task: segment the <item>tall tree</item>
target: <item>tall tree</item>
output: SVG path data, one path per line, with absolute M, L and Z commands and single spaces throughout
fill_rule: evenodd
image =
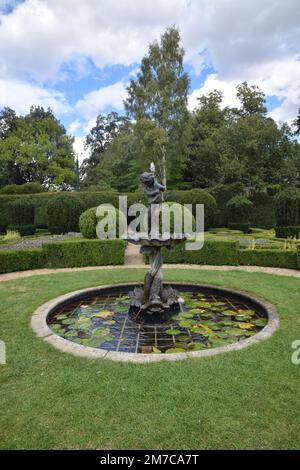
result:
M 130 124 L 129 121 L 126 117 L 122 116 L 115 112 L 112 112 L 106 115 L 98 115 L 96 121 L 95 125 L 87 136 L 85 143 L 85 147 L 89 152 L 89 157 L 84 160 L 81 168 L 81 172 L 83 176 L 83 186 L 96 185 L 100 183 L 99 179 L 99 174 L 95 173 L 95 169 L 100 163 L 105 151 L 108 149 L 111 143 L 118 133 L 128 128 Z
M 174 179 L 179 178 L 186 153 L 188 112 L 187 107 L 187 97 L 189 86 L 189 79 L 183 68 L 184 51 L 180 44 L 180 35 L 176 27 L 167 29 L 161 37 L 160 43 L 154 42 L 149 47 L 148 54 L 142 59 L 140 71 L 136 79 L 131 81 L 127 89 L 128 96 L 124 103 L 127 114 L 137 122 L 143 118 L 147 118 L 154 122 L 166 137 L 166 143 L 161 146 L 159 157 L 161 162 L 163 183 L 166 184 L 167 176 Z
M 265 105 L 265 94 L 260 90 L 258 86 L 254 85 L 249 86 L 247 82 L 244 82 L 237 86 L 237 97 L 241 103 L 242 106 L 241 113 L 244 116 L 256 114 L 264 115 L 267 113 L 267 109 Z
M 73 139 L 66 134 L 66 130 L 62 125 L 55 117 L 50 109 L 46 110 L 41 107 L 32 107 L 29 114 L 24 117 L 20 116 L 17 117 L 12 110 L 6 111 L 6 118 L 1 128 L 2 131 L 0 139 L 0 174 L 5 175 L 5 184 L 20 184 L 33 181 L 39 182 L 48 188 L 54 186 L 60 189 L 69 189 L 73 185 L 75 180 L 73 143 Z

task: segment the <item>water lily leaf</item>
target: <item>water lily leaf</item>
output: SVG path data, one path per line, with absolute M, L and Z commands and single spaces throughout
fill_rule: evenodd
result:
M 233 310 L 224 310 L 220 313 L 222 313 L 222 315 L 229 316 L 235 316 L 239 314 L 239 311 Z
M 108 310 L 104 310 L 93 314 L 93 316 L 100 318 L 108 318 L 112 316 L 113 316 L 113 312 Z
M 193 318 L 193 315 L 194 316 L 192 312 L 191 311 L 189 312 L 181 312 L 171 317 L 174 320 L 182 320 L 186 319 Z
M 239 323 L 239 327 L 242 329 L 249 330 L 253 329 L 255 326 L 254 324 L 250 323 Z
M 154 346 L 153 346 L 152 350 L 153 348 L 153 353 L 157 353 L 158 354 L 163 352 L 158 348 Z
M 255 315 L 256 312 L 254 310 L 248 309 L 239 309 L 238 312 L 239 314 L 248 315 L 252 316 Z
M 75 323 L 76 319 L 72 318 L 68 318 L 62 321 L 63 326 L 64 325 L 70 325 L 74 323 Z
M 204 313 L 203 314 L 207 312 L 205 309 L 201 308 L 194 308 L 190 310 L 190 313 L 193 314 L 200 314 Z
M 103 324 L 108 325 L 112 325 L 116 323 L 116 321 L 114 320 L 107 320 L 103 321 Z
M 69 315 L 65 314 L 61 313 L 63 314 L 59 314 L 55 316 L 55 319 L 58 320 L 63 320 L 69 317 L 67 316 Z
M 181 333 L 181 331 L 180 330 L 171 328 L 171 329 L 166 330 L 165 333 L 171 335 L 180 335 Z
M 199 323 L 192 326 L 192 331 L 194 330 L 199 331 L 201 335 L 211 338 L 215 337 L 216 339 L 218 336 L 211 328 L 201 323 Z
M 141 349 L 141 353 L 146 354 L 152 353 L 153 351 L 153 346 L 142 346 Z
M 175 348 L 170 348 L 165 351 L 167 353 L 177 353 L 186 352 L 185 349 L 181 348 L 173 347 Z
M 235 336 L 241 336 L 245 335 L 246 332 L 239 328 L 228 328 L 230 329 L 226 329 L 226 333 L 227 331 L 230 335 Z
M 232 340 L 223 338 L 219 338 L 217 339 L 213 339 L 212 342 L 212 346 L 214 347 L 218 347 L 226 345 L 232 342 L 230 341 Z
M 93 336 L 104 336 L 109 335 L 110 331 L 110 329 L 105 327 L 100 327 L 93 330 Z
M 190 328 L 195 322 L 195 320 L 184 320 L 180 321 L 178 325 L 181 327 L 186 328 Z
M 85 323 L 89 324 L 91 320 L 90 318 L 82 315 L 80 316 L 79 316 L 78 320 L 77 318 L 78 323 L 84 324 Z
M 61 333 L 65 330 L 58 324 L 51 324 L 49 325 L 51 329 L 54 333 Z
M 198 342 L 200 343 L 198 343 L 193 342 L 188 344 L 188 350 L 195 351 L 206 349 L 206 344 L 204 343 Z

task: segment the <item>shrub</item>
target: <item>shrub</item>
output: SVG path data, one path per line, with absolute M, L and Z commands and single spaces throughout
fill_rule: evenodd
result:
M 275 198 L 276 224 L 278 228 L 283 227 L 291 227 L 300 226 L 300 191 L 298 188 L 290 187 L 280 192 Z M 280 230 L 277 232 L 280 233 Z
M 290 237 L 299 239 L 300 233 L 300 224 L 299 226 L 295 226 L 279 227 L 275 227 L 276 237 L 279 238 L 290 238 Z
M 162 218 L 164 217 L 164 210 L 167 218 L 168 214 L 168 210 L 170 210 L 170 234 L 174 234 L 175 227 L 174 224 L 175 218 L 176 220 L 177 216 L 179 221 L 181 217 L 181 222 L 180 233 L 184 233 L 184 223 L 185 217 L 189 217 L 192 215 L 192 230 L 195 231 L 196 227 L 195 218 L 191 213 L 187 207 L 176 202 L 167 202 L 162 204 L 162 210 L 160 218 L 160 234 L 163 230 Z
M 206 241 L 201 250 L 185 250 L 185 243 L 180 243 L 170 250 L 166 249 L 163 249 L 163 258 L 166 263 L 181 263 L 196 264 L 219 265 L 238 265 L 237 250 L 237 242 L 210 241 Z
M 17 250 L 0 250 L 0 273 L 4 273 L 34 269 L 36 269 L 44 267 L 44 258 L 43 254 L 42 249 L 21 249 Z
M 109 206 L 107 206 L 107 213 L 101 218 L 97 218 L 96 214 L 97 208 L 91 208 L 82 213 L 79 220 L 79 224 L 80 230 L 83 236 L 84 237 L 90 239 L 97 238 L 96 228 L 98 222 L 110 212 L 112 208 Z M 127 221 L 125 216 L 118 209 L 114 209 L 116 213 L 116 238 L 120 237 L 119 236 L 119 220 L 121 219 L 127 227 Z
M 122 240 L 81 240 L 79 241 L 62 241 L 45 244 L 43 246 L 43 252 L 48 267 L 56 268 L 63 267 L 98 266 L 96 265 L 118 265 L 124 263 L 124 257 L 126 242 Z
M 34 235 L 36 230 L 36 229 L 35 225 L 9 225 L 8 228 L 9 230 L 17 232 L 21 235 L 19 236 L 25 236 Z
M 250 227 L 250 223 L 248 222 L 228 222 L 228 228 L 232 230 L 236 230 L 241 231 L 244 233 L 250 233 L 251 231 Z
M 7 208 L 8 218 L 10 225 L 16 225 L 20 226 L 25 225 L 34 225 L 34 205 L 25 199 L 18 199 L 9 203 Z
M 226 206 L 228 217 L 228 222 L 236 222 L 241 223 L 249 222 L 249 219 L 252 206 L 252 202 L 247 198 L 241 194 L 231 198 L 227 203 Z
M 71 195 L 66 196 L 62 194 L 54 198 L 48 203 L 47 207 L 48 227 L 49 231 L 53 234 L 58 234 L 72 232 L 79 232 L 79 218 L 84 209 L 82 202 L 74 195 L 70 196 Z
M 269 249 L 259 250 L 250 250 L 245 249 L 241 250 L 238 250 L 238 261 L 240 265 L 250 265 L 270 267 L 277 267 L 284 268 L 297 269 L 297 259 L 295 251 Z
M 218 213 L 217 203 L 215 199 L 208 191 L 201 189 L 191 189 L 193 190 L 185 191 L 171 190 L 166 192 L 166 201 L 173 201 L 182 204 L 193 204 L 193 216 L 196 217 L 196 204 L 204 204 L 204 219 L 205 229 L 212 228 L 215 224 L 215 220 Z
M 0 212 L 0 233 L 5 233 L 9 224 L 9 222 L 7 212 L 5 209 L 2 209 Z
M 20 185 L 13 184 L 11 185 L 7 185 L 2 188 L 1 187 L 0 194 L 32 194 L 44 192 L 47 190 L 39 183 L 37 182 L 30 182 Z
M 297 264 L 299 271 L 300 269 L 300 245 L 299 243 L 296 250 L 297 260 Z

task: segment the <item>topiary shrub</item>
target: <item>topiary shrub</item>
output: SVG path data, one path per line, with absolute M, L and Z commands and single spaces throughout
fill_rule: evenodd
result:
M 97 238 L 96 228 L 99 221 L 108 215 L 113 208 L 107 205 L 107 209 L 102 217 L 97 217 L 96 213 L 97 211 L 97 207 L 91 208 L 82 213 L 80 217 L 79 222 L 80 231 L 84 238 L 93 239 Z M 127 227 L 127 222 L 126 218 L 123 213 L 118 210 L 119 209 L 114 209 L 116 214 L 116 238 L 120 237 L 119 236 L 119 221 L 121 220 Z M 107 230 L 104 230 L 106 234 L 108 230 L 108 226 L 106 226 Z
M 163 222 L 162 218 L 165 216 L 167 218 L 170 213 L 170 234 L 174 234 L 174 230 L 176 229 L 175 222 L 174 224 L 176 218 L 181 219 L 181 227 L 179 227 L 179 233 L 184 233 L 184 223 L 185 217 L 189 217 L 192 216 L 192 229 L 194 233 L 196 229 L 196 224 L 194 216 L 190 212 L 188 208 L 183 205 L 176 202 L 166 202 L 162 204 L 162 210 L 160 220 L 160 233 L 164 232 L 163 231 Z M 178 233 L 177 229 L 175 233 Z
M 250 224 L 249 222 L 228 222 L 228 224 L 227 224 L 229 229 L 237 231 L 241 231 L 244 233 L 251 233 Z
M 296 226 L 280 227 L 276 226 L 275 229 L 276 237 L 279 238 L 294 238 L 298 239 L 300 236 L 300 226 Z
M 54 198 L 48 203 L 47 208 L 47 223 L 49 231 L 53 234 L 59 234 L 71 232 L 79 232 L 79 218 L 84 209 L 83 203 L 74 195 L 60 195 Z
M 241 194 L 231 198 L 226 205 L 228 220 L 228 227 L 233 226 L 237 229 L 241 230 L 246 233 L 248 233 L 250 228 L 250 224 L 249 220 L 252 207 L 252 202 L 247 198 Z
M 23 199 L 19 199 L 8 203 L 7 208 L 7 214 L 9 223 L 7 227 L 11 230 L 18 231 L 21 236 L 29 235 L 33 235 L 35 233 L 34 216 L 34 204 L 27 200 Z
M 218 211 L 216 200 L 208 191 L 201 189 L 194 189 L 186 191 L 171 190 L 166 192 L 166 201 L 175 201 L 181 204 L 193 204 L 193 216 L 196 217 L 196 204 L 204 204 L 204 225 L 206 230 L 215 226 L 216 218 Z
M 290 187 L 280 192 L 275 198 L 275 203 L 276 225 L 275 232 L 276 230 L 276 236 L 281 238 L 285 238 L 289 236 L 294 236 L 298 237 L 300 222 L 300 190 L 295 187 Z

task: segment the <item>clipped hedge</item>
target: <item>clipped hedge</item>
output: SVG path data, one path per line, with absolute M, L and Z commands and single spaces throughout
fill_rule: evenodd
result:
M 51 268 L 70 267 L 97 266 L 98 265 L 116 265 L 123 264 L 126 245 L 126 242 L 122 240 L 85 240 L 81 241 L 61 241 L 45 244 L 42 247 L 47 266 Z
M 299 226 L 295 226 L 279 227 L 275 227 L 276 237 L 279 238 L 294 238 L 298 239 L 300 236 L 300 224 Z
M 38 248 L 36 249 L 30 249 L 8 250 L 0 250 L 0 273 L 6 273 L 18 271 L 28 270 L 41 268 L 45 267 L 45 260 L 44 255 L 42 249 Z
M 126 242 L 122 240 L 82 240 L 78 241 L 61 241 L 45 244 L 40 248 L 34 249 L 0 250 L 0 273 L 4 273 L 34 269 L 45 268 L 76 267 L 89 266 L 108 265 L 110 264 L 115 265 L 124 264 L 124 255 L 126 246 Z
M 296 251 L 292 250 L 276 250 L 272 249 L 256 250 L 251 250 L 243 249 L 238 251 L 238 263 L 241 265 L 249 265 L 270 267 L 274 267 L 296 269 L 300 269 L 300 263 L 298 266 Z
M 249 222 L 228 222 L 228 228 L 232 230 L 242 231 L 244 233 L 250 233 L 251 231 Z
M 277 227 L 291 227 L 300 225 L 300 189 L 295 187 L 290 187 L 277 194 L 275 199 L 276 217 Z
M 71 232 L 79 232 L 79 218 L 84 210 L 84 206 L 78 198 L 74 196 L 70 197 L 65 195 L 66 194 L 61 194 L 59 197 L 55 198 L 48 203 L 47 208 L 48 227 L 49 231 L 53 234 L 59 234 Z
M 20 236 L 25 236 L 34 235 L 36 231 L 36 229 L 35 225 L 10 225 L 9 224 L 8 229 L 14 231 L 19 232 Z
M 0 194 L 34 194 L 44 192 L 46 192 L 46 189 L 40 183 L 36 182 L 30 182 L 23 184 L 19 185 L 15 184 L 7 185 L 1 188 L 0 190 Z
M 164 262 L 169 263 L 203 264 L 212 265 L 238 265 L 237 242 L 209 241 L 205 241 L 202 250 L 185 250 L 185 243 L 180 243 L 170 250 L 163 248 L 163 256 Z
M 21 236 L 32 235 L 34 234 L 36 229 L 34 223 L 34 206 L 29 200 L 19 199 L 8 203 L 7 210 L 7 215 L 9 223 L 7 228 L 11 230 L 19 232 Z

